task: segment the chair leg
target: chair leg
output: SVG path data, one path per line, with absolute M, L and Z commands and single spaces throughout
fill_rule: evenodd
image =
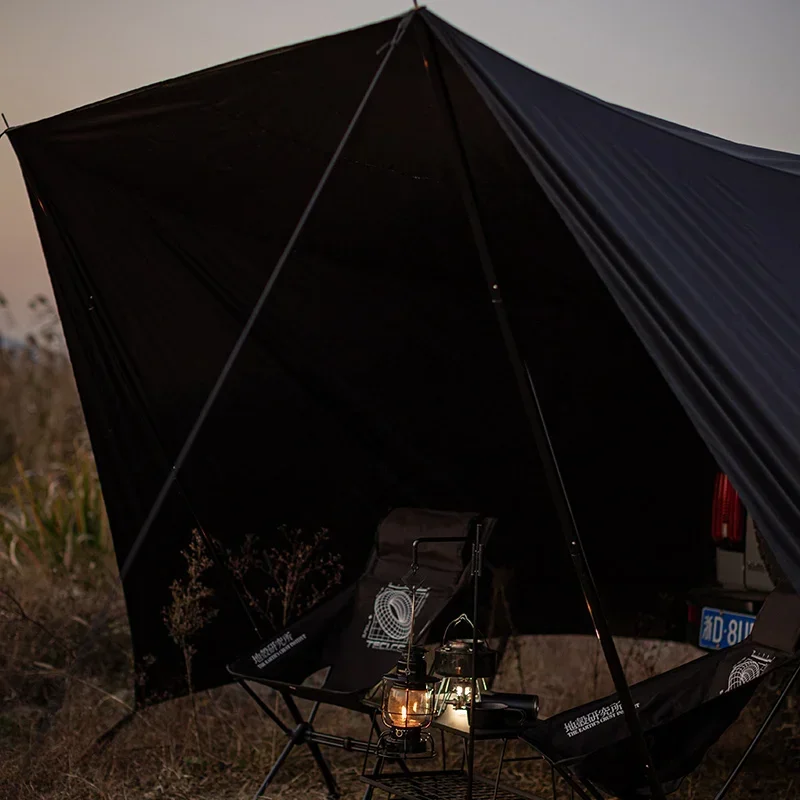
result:
M 290 739 L 287 743 L 265 778 L 263 782 L 254 796 L 252 800 L 258 800 L 264 793 L 277 774 L 288 756 L 296 744 L 294 740 Z
M 735 766 L 720 790 L 713 800 L 722 800 L 740 772 L 748 758 L 768 728 L 790 690 L 800 676 L 800 663 L 798 663 L 793 672 L 785 684 L 779 696 L 773 705 L 739 761 Z
M 376 777 L 381 774 L 384 760 L 383 756 L 378 755 L 371 776 Z M 363 795 L 362 800 L 371 800 L 375 790 L 374 786 L 368 784 Z
M 329 800 L 339 800 L 340 794 L 334 777 L 318 745 L 314 742 L 307 742 L 307 745 L 321 773 L 328 792 L 328 796 Z
M 325 758 L 316 743 L 303 739 L 304 743 L 308 746 L 311 753 L 322 775 L 330 800 L 338 800 L 340 794 L 336 783 Z M 313 707 L 309 721 L 304 720 L 293 698 L 287 693 L 281 692 L 283 699 L 292 717 L 300 728 L 306 733 L 312 730 L 311 722 L 319 706 L 319 702 Z
M 291 736 L 291 732 L 288 728 L 277 715 L 253 690 L 243 679 L 237 682 L 243 688 L 259 707 L 286 736 Z

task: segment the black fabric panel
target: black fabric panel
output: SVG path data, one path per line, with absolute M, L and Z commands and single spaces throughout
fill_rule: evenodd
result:
M 798 363 L 800 280 L 795 266 L 800 237 L 796 222 L 800 208 L 799 157 L 736 145 L 613 107 L 531 71 L 461 33 L 427 12 L 426 18 L 462 63 L 592 262 L 719 463 L 729 475 L 796 588 L 800 590 L 800 497 L 797 489 L 800 443 Z
M 448 186 L 420 55 L 410 39 L 392 61 L 178 479 L 189 505 L 209 535 L 233 550 L 247 533 L 269 546 L 278 524 L 328 527 L 352 579 L 362 570 L 375 525 L 391 506 L 524 510 L 538 470 L 525 438 L 519 405 L 458 201 Z M 296 49 L 174 81 L 15 131 L 14 144 L 30 180 L 47 177 L 39 192 L 59 225 L 47 254 L 100 468 L 118 557 L 122 560 L 308 197 L 378 64 L 376 53 L 397 27 L 391 22 Z M 180 653 L 167 636 L 161 619 L 172 581 L 185 567 L 179 551 L 188 544 L 193 518 L 187 514 L 177 522 L 164 513 L 147 540 L 125 587 L 138 668 L 140 703 L 182 690 Z M 257 640 L 221 579 L 216 578 L 218 616 L 196 644 L 195 677 L 197 689 L 225 679 L 224 664 Z
M 363 696 L 394 666 L 407 647 L 407 636 L 413 634 L 415 642 L 424 643 L 431 626 L 464 582 L 476 514 L 402 508 L 393 510 L 379 526 L 374 550 L 365 571 L 354 584 L 269 640 L 261 643 L 229 668 L 236 677 L 269 683 L 298 684 L 319 670 L 327 669 L 324 691 L 335 692 L 327 702 L 353 704 L 353 695 Z M 418 571 L 413 580 L 409 575 L 412 543 L 415 539 L 427 537 L 466 537 L 470 537 L 466 543 L 419 544 Z M 413 633 L 410 625 L 411 593 L 408 585 L 412 580 L 417 585 Z
M 693 426 L 570 231 L 491 112 L 457 64 L 443 49 L 438 53 L 476 186 L 481 216 L 514 332 L 535 382 L 563 476 L 594 573 L 616 621 L 632 607 L 641 612 L 661 588 L 675 593 L 710 579 L 707 566 L 713 563 L 714 546 L 708 533 L 709 491 L 717 468 Z M 577 596 L 578 588 L 567 561 L 562 536 L 545 494 L 537 504 L 536 529 L 536 560 L 554 566 L 552 575 L 536 575 L 543 584 L 542 596 L 526 582 L 516 605 L 535 615 L 542 604 Z M 554 631 L 563 630 L 556 611 Z M 511 548 L 503 554 L 513 561 Z
M 185 569 L 181 555 L 197 522 L 228 549 L 251 533 L 269 547 L 279 524 L 328 527 L 351 580 L 362 573 L 375 526 L 392 506 L 472 510 L 500 518 L 489 559 L 515 566 L 515 625 L 526 632 L 574 630 L 585 618 L 494 318 L 460 199 L 449 178 L 450 157 L 418 46 L 411 33 L 399 44 L 198 440 L 124 587 L 139 671 L 139 703 L 183 691 L 183 660 L 161 622 L 171 583 Z M 605 215 L 631 212 L 615 195 L 580 226 L 571 204 L 619 185 L 587 168 L 582 191 L 532 175 L 525 162 L 541 141 L 506 115 L 491 76 L 500 74 L 529 101 L 539 90 L 551 105 L 536 126 L 563 125 L 547 144 L 558 154 L 575 138 L 572 102 L 551 97 L 551 84 L 448 30 L 482 72 L 466 77 L 451 58 L 445 66 L 481 194 L 480 203 L 517 335 L 537 381 L 598 582 L 629 613 L 645 607 L 660 586 L 680 587 L 707 578 L 713 550 L 706 528 L 714 465 L 666 386 L 668 382 L 715 453 L 751 505 L 742 472 L 791 493 L 785 469 L 793 452 L 789 356 L 776 339 L 790 336 L 791 291 L 776 299 L 765 278 L 792 241 L 780 182 L 772 199 L 766 177 L 744 208 L 722 178 L 676 197 L 663 159 L 682 158 L 680 170 L 705 175 L 696 155 L 793 182 L 791 159 L 768 171 L 763 151 L 748 161 L 598 105 L 607 117 L 579 119 L 604 155 L 623 124 L 647 131 L 640 145 L 620 153 L 620 164 L 639 157 L 637 207 L 664 220 L 641 219 L 636 241 L 623 240 Z M 186 76 L 10 131 L 27 182 L 98 462 L 118 559 L 122 562 L 173 460 L 375 71 L 398 20 L 391 21 Z M 721 322 L 703 279 L 694 284 L 681 271 L 684 254 L 716 235 L 710 206 L 727 196 L 724 260 L 759 265 L 743 292 L 780 309 L 778 326 L 765 332 L 735 303 L 727 310 L 748 319 L 734 347 L 708 333 Z M 225 663 L 259 641 L 220 574 L 212 573 L 218 616 L 198 640 L 194 669 L 197 689 L 226 680 Z M 761 364 L 777 403 L 763 380 L 745 386 L 734 374 L 737 347 L 751 372 L 755 341 L 776 340 Z M 752 207 L 761 200 L 774 213 L 756 248 L 751 226 Z M 653 284 L 669 301 L 649 328 L 642 309 Z M 619 278 L 600 254 L 612 238 L 626 272 Z M 678 200 L 692 205 L 707 235 L 672 207 Z M 721 385 L 738 391 L 733 412 L 714 394 Z M 740 457 L 745 443 L 760 459 L 752 471 Z M 776 442 L 777 420 L 785 425 L 786 441 Z M 727 360 L 710 360 L 711 340 Z M 586 154 L 573 144 L 574 170 Z M 675 350 L 688 336 L 698 349 Z
M 100 471 L 120 564 L 274 263 L 379 63 L 377 52 L 396 32 L 396 20 L 360 31 L 169 82 L 15 131 L 12 139 L 28 181 Z M 193 510 L 209 534 L 232 549 L 249 533 L 268 543 L 278 524 L 329 526 L 352 577 L 363 564 L 375 524 L 392 504 L 426 505 L 415 470 L 425 459 L 413 442 L 395 434 L 390 421 L 363 419 L 359 407 L 372 401 L 362 388 L 373 364 L 384 370 L 370 388 L 391 402 L 404 402 L 394 387 L 403 364 L 392 364 L 392 350 L 414 370 L 414 353 L 386 343 L 399 335 L 395 320 L 383 307 L 400 289 L 414 302 L 415 294 L 401 277 L 366 275 L 356 267 L 339 271 L 322 246 L 323 256 L 298 253 L 286 269 L 289 276 L 244 351 L 179 481 Z M 125 584 L 142 703 L 183 690 L 181 654 L 168 637 L 161 618 L 172 580 L 186 568 L 179 551 L 187 546 L 195 519 L 176 495 L 157 522 Z M 196 643 L 195 676 L 197 689 L 226 679 L 225 663 L 257 638 L 219 576 L 212 574 L 220 614 Z M 330 351 L 350 347 L 335 371 L 327 370 Z M 424 377 L 404 382 L 412 401 Z M 346 156 L 342 168 L 371 173 L 370 164 L 350 164 Z M 372 338 L 373 352 L 352 350 Z M 466 507 L 464 492 L 451 507 Z M 430 312 L 420 311 L 421 331 Z M 350 394 L 336 395 L 341 384 Z

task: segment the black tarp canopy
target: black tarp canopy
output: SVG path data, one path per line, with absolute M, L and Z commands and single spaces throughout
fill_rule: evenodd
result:
M 529 70 L 421 10 L 397 45 L 180 473 L 180 491 L 170 493 L 124 582 L 137 664 L 144 674 L 138 700 L 158 699 L 182 686 L 183 664 L 161 621 L 171 582 L 184 566 L 180 554 L 198 520 L 214 539 L 230 544 L 250 533 L 269 540 L 279 524 L 327 526 L 348 568 L 361 564 L 378 521 L 392 505 L 479 510 L 499 517 L 494 561 L 512 563 L 518 576 L 517 625 L 527 631 L 563 630 L 580 608 L 538 462 L 480 268 L 417 36 L 431 31 L 475 185 L 479 208 L 516 339 L 537 387 L 594 572 L 604 594 L 637 603 L 659 587 L 681 588 L 706 579 L 713 549 L 705 524 L 716 465 L 728 473 L 795 587 L 800 588 L 800 390 L 799 157 L 742 146 L 608 104 Z M 398 18 L 181 77 L 11 130 L 46 257 L 100 473 L 118 560 L 123 563 L 175 458 L 398 27 Z M 224 664 L 255 641 L 241 609 L 220 584 L 219 615 L 197 646 L 196 683 L 199 688 L 224 680 Z

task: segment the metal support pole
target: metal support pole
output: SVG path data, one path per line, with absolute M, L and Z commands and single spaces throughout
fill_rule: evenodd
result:
M 475 723 L 474 711 L 477 682 L 476 678 L 477 664 L 477 643 L 479 592 L 479 580 L 481 572 L 482 553 L 483 547 L 481 540 L 481 529 L 480 524 L 476 531 L 476 537 L 472 547 L 472 565 L 473 597 L 472 622 L 473 630 L 471 668 L 471 682 L 469 728 L 467 750 L 467 779 L 466 800 L 472 800 L 474 780 Z
M 476 193 L 467 155 L 437 52 L 435 38 L 428 23 L 416 26 L 421 35 L 424 62 L 443 121 L 443 128 L 450 141 L 454 164 L 454 175 L 459 187 L 499 326 L 554 503 L 565 540 L 598 638 L 601 644 L 634 744 L 643 763 L 652 796 L 657 800 L 666 800 L 663 788 L 659 780 L 614 642 L 586 556 L 531 376 L 516 343 L 501 292 L 477 203 Z
M 261 312 L 326 184 L 359 121 L 388 62 L 416 12 L 412 10 L 402 18 L 373 77 L 340 140 L 268 279 L 251 313 L 205 401 L 157 495 L 150 510 L 130 548 L 120 571 L 120 579 L 124 580 L 170 491 L 237 358 L 250 334 Z

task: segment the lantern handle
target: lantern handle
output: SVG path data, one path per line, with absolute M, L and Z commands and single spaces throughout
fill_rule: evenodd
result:
M 482 633 L 480 631 L 470 619 L 466 613 L 463 613 L 450 622 L 445 629 L 442 640 L 442 647 L 447 640 L 447 635 L 451 627 L 452 627 L 462 622 L 467 622 L 473 630 L 473 648 L 477 647 L 476 646 L 477 637 L 484 638 Z

